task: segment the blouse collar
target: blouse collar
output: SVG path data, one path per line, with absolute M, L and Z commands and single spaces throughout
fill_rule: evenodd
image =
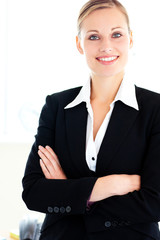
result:
M 114 100 L 113 103 L 119 100 L 120 101 L 121 101 L 125 104 L 137 110 L 139 110 L 139 109 L 136 96 L 135 86 L 132 81 L 127 79 L 126 75 L 125 75 L 121 84 Z M 83 102 L 86 102 L 87 105 L 90 104 L 90 92 L 91 86 L 90 88 L 91 82 L 89 78 L 87 82 L 83 87 L 82 87 L 79 93 L 74 100 L 65 107 L 65 109 L 71 108 L 76 106 Z

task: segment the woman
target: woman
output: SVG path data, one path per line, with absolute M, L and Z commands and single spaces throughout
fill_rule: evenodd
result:
M 93 240 L 108 239 L 143 240 L 160 239 L 160 235 L 157 223 L 160 219 L 160 176 L 159 172 L 160 166 L 160 95 L 134 86 L 125 75 L 125 69 L 128 59 L 128 55 L 133 43 L 127 12 L 123 6 L 116 0 L 91 0 L 82 7 L 78 20 L 78 35 L 76 39 L 78 51 L 85 56 L 90 72 L 90 78 L 85 86 L 68 90 L 48 96 L 45 105 L 42 110 L 35 142 L 29 156 L 23 180 L 23 198 L 29 209 L 46 213 L 46 217 L 42 227 L 41 239 L 54 240 L 74 239 L 79 240 L 88 239 Z

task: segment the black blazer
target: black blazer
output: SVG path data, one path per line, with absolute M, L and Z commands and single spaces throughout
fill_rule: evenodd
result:
M 23 180 L 23 198 L 29 209 L 41 212 L 46 213 L 46 217 L 42 229 L 42 234 L 41 239 L 54 240 L 68 239 L 81 240 L 85 239 L 96 240 L 104 239 L 147 240 L 160 239 L 160 234 L 158 226 L 158 221 L 160 221 L 160 95 L 144 89 L 136 87 L 136 94 L 139 107 L 138 111 L 126 105 L 120 101 L 116 102 L 110 121 L 109 125 L 104 137 L 98 156 L 96 172 L 90 171 L 85 160 L 85 146 L 87 114 L 85 103 L 82 103 L 70 109 L 63 108 L 76 97 L 81 88 L 75 88 L 48 96 L 40 116 L 39 125 L 36 139 L 29 156 Z M 111 174 L 141 174 L 141 187 L 140 191 L 135 191 L 122 196 L 114 196 L 93 204 L 91 208 L 87 209 L 87 200 L 98 177 Z M 46 180 L 40 168 L 39 157 L 37 153 L 39 145 L 45 146 L 48 145 L 52 147 L 58 156 L 62 167 L 69 180 Z

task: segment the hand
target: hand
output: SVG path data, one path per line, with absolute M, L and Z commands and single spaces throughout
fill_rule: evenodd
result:
M 95 184 L 92 191 L 91 198 L 90 196 L 90 201 L 94 202 L 102 200 L 108 198 L 112 196 L 119 195 L 124 195 L 130 192 L 132 192 L 136 190 L 138 191 L 140 188 L 141 180 L 139 175 L 135 175 L 119 174 L 112 174 L 114 175 L 110 175 L 99 178 L 98 179 Z
M 48 146 L 45 147 L 39 146 L 38 155 L 39 155 L 41 159 L 40 160 L 40 165 L 42 170 L 44 174 L 47 179 L 67 179 L 66 175 L 65 174 L 62 169 L 57 156 L 53 150 Z
M 115 195 L 123 195 L 133 191 L 138 190 L 136 191 L 140 190 L 140 188 L 141 180 L 139 175 L 134 175 L 120 174 L 116 174 L 118 175 L 114 175 L 114 182 L 115 188 L 114 186 L 115 191 Z

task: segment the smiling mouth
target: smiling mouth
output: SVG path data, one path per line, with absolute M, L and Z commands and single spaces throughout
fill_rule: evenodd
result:
M 118 56 L 115 56 L 111 57 L 100 57 L 96 59 L 103 62 L 113 62 L 113 61 L 118 59 L 120 57 Z

